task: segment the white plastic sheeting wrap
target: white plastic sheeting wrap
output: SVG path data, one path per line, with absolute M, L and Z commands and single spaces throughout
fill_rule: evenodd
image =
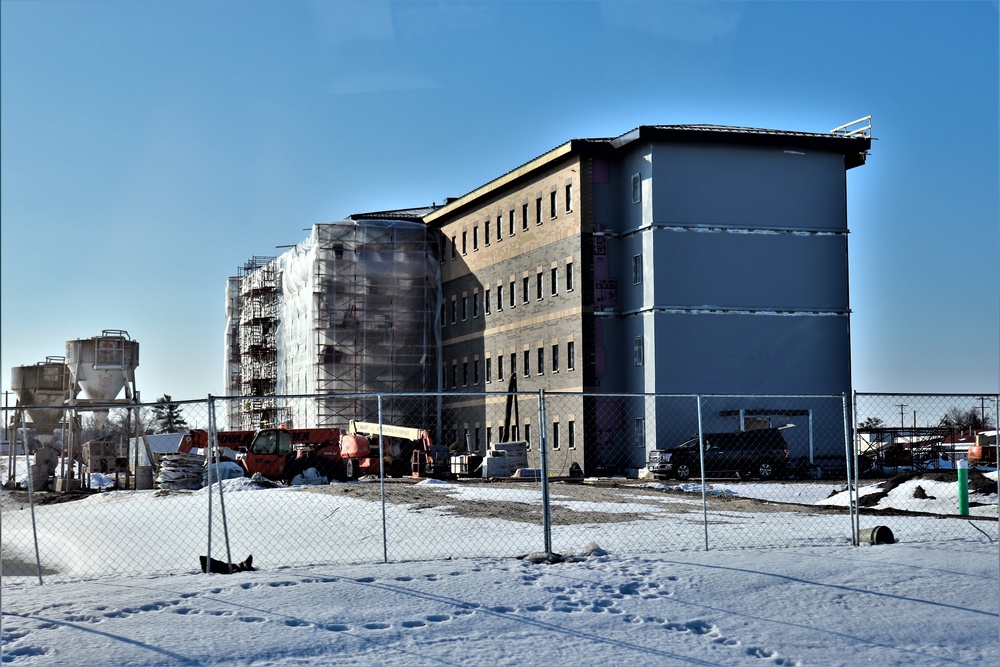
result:
M 436 352 L 439 342 L 440 267 L 435 254 L 434 232 L 421 223 L 386 220 L 347 220 L 314 225 L 310 237 L 276 258 L 255 258 L 244 267 L 244 273 L 227 286 L 227 381 L 230 394 L 248 397 L 230 418 L 232 428 L 253 428 L 270 425 L 346 427 L 349 419 L 372 419 L 375 399 L 360 398 L 357 394 L 436 391 Z M 400 406 L 385 415 L 403 422 L 428 419 L 425 410 Z M 270 395 L 328 395 L 327 399 L 278 404 Z

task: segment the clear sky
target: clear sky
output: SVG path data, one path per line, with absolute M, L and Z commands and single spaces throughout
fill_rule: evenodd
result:
M 2 287 L 0 352 L 4 391 L 12 368 L 65 354 L 65 341 L 122 328 L 141 344 L 137 384 L 143 400 L 198 398 L 223 392 L 224 290 L 226 280 L 251 256 L 280 254 L 274 246 L 298 243 L 311 225 L 357 212 L 425 205 L 461 195 L 571 138 L 615 136 L 643 124 L 707 123 L 822 132 L 871 113 L 875 140 L 868 163 L 848 174 L 854 382 L 857 391 L 996 392 L 1000 375 L 1000 233 L 998 229 L 998 2 L 152 2 L 76 2 L 5 0 L 0 5 Z

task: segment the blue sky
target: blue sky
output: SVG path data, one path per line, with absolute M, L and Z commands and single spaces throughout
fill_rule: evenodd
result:
M 867 165 L 848 172 L 854 383 L 858 391 L 997 392 L 1000 376 L 1000 233 L 998 229 L 998 2 L 33 2 L 6 0 L 0 5 L 0 118 L 2 273 L 0 356 L 5 391 L 11 368 L 65 353 L 65 340 L 98 335 L 102 329 L 126 329 L 141 345 L 137 384 L 144 400 L 222 394 L 225 279 L 251 256 L 279 254 L 275 246 L 300 242 L 311 225 L 357 212 L 423 205 L 465 193 L 573 137 L 615 136 L 642 124 L 707 123 L 822 132 L 871 113 L 876 139 Z

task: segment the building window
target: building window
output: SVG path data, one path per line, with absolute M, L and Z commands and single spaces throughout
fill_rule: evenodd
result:
M 455 297 L 453 297 L 451 303 L 451 321 L 454 325 L 457 321 L 457 301 Z
M 557 216 L 557 212 L 556 208 L 557 204 L 557 194 L 555 190 L 550 192 L 550 218 L 555 219 Z
M 519 427 L 516 423 L 511 425 L 511 436 L 510 440 L 515 441 L 519 440 Z
M 568 183 L 565 187 L 565 209 L 567 213 L 572 212 L 572 185 Z
M 574 285 L 574 266 L 572 262 L 568 262 L 566 265 L 566 270 L 565 283 L 566 291 L 573 291 Z
M 488 218 L 484 224 L 484 242 L 486 246 L 490 246 L 490 222 Z
M 631 181 L 632 199 L 632 203 L 639 203 L 641 200 L 641 175 L 637 173 L 632 175 Z
M 517 363 L 516 362 L 516 352 L 511 352 L 509 358 L 509 362 L 510 372 L 512 376 L 516 374 Z
M 491 290 L 486 288 L 484 295 L 484 299 L 485 313 L 490 315 L 491 311 Z
M 515 281 L 511 280 L 509 284 L 509 304 L 511 308 L 516 307 L 516 286 Z
M 523 373 L 524 377 L 530 377 L 530 354 L 528 350 L 524 350 L 522 355 L 523 361 Z
M 567 369 L 571 371 L 575 369 L 575 344 L 572 340 L 567 343 Z
M 559 348 L 558 344 L 552 344 L 552 371 L 555 373 L 559 371 Z
M 515 212 L 512 208 L 509 212 L 509 235 L 511 236 L 515 235 Z
M 485 383 L 492 383 L 492 358 L 488 357 L 485 360 Z
M 474 292 L 472 301 L 473 307 L 473 318 L 478 318 L 480 314 L 480 296 L 479 292 Z
M 632 272 L 633 284 L 636 285 L 643 283 L 643 268 L 642 255 L 636 255 L 632 257 Z
M 528 277 L 524 277 L 522 281 L 522 300 L 523 304 L 527 304 L 529 302 L 530 282 Z
M 473 384 L 477 387 L 480 383 L 480 364 L 479 359 L 474 359 L 473 364 Z
M 560 448 L 559 427 L 559 422 L 553 422 L 552 427 L 552 433 L 551 437 L 552 447 L 553 450 L 557 450 Z
M 439 251 L 440 261 L 443 265 L 446 259 L 446 247 L 447 239 L 441 238 L 439 244 Z M 342 250 L 341 255 L 342 257 Z
M 633 352 L 634 356 L 634 366 L 642 366 L 644 362 L 644 342 L 642 336 L 638 336 L 634 338 L 634 348 Z
M 531 435 L 530 424 L 526 423 L 524 426 L 524 439 L 527 445 L 527 449 L 530 450 L 531 448 Z
M 467 322 L 468 316 L 468 296 L 463 296 L 462 301 L 462 320 Z
M 457 379 L 458 373 L 457 366 L 457 362 L 453 360 L 452 365 L 452 374 L 451 385 L 453 389 L 457 388 Z
M 451 236 L 451 257 L 453 260 L 457 257 L 457 253 L 456 236 Z
M 463 256 L 467 254 L 467 231 L 463 230 L 462 235 L 462 254 Z
M 556 268 L 552 268 L 550 272 L 551 286 L 551 293 L 554 297 L 558 292 L 558 272 Z
M 544 291 L 543 286 L 543 274 L 539 271 L 536 275 L 536 300 L 542 300 Z
M 502 355 L 497 357 L 497 377 L 499 382 L 502 382 L 504 379 L 504 360 Z
M 446 326 L 447 318 L 447 308 L 446 304 L 442 304 L 441 309 L 441 326 L 442 328 Z
M 636 447 L 645 450 L 645 434 L 644 419 L 640 418 L 634 420 L 634 441 Z
M 479 248 L 479 229 L 478 225 L 474 226 L 473 233 L 473 250 L 478 252 Z
M 576 449 L 575 434 L 575 421 L 571 420 L 567 422 L 568 449 Z
M 538 197 L 536 200 L 535 214 L 536 216 L 536 225 L 543 225 L 542 210 L 542 198 Z
M 528 212 L 528 204 L 522 204 L 522 230 L 525 231 L 529 230 Z
M 537 375 L 544 375 L 544 347 L 537 347 Z
M 497 310 L 502 312 L 503 308 L 503 284 L 497 286 Z
M 480 427 L 476 426 L 474 429 L 474 447 L 476 452 L 478 452 L 480 448 L 481 438 L 480 439 L 481 431 Z
M 468 379 L 469 381 L 468 372 L 468 361 L 463 361 L 462 368 L 462 381 L 463 387 L 468 386 Z
M 498 242 L 502 240 L 502 223 L 503 225 L 502 215 L 498 215 L 496 221 L 496 238 Z
M 492 441 L 492 426 L 487 426 L 486 429 L 486 437 L 487 447 Z

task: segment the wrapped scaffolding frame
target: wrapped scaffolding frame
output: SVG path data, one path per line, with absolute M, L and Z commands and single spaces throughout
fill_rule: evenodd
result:
M 421 223 L 391 220 L 348 220 L 314 225 L 310 237 L 276 259 L 255 257 L 243 266 L 236 289 L 231 283 L 227 291 L 227 379 L 230 392 L 248 397 L 230 418 L 231 428 L 247 429 L 283 424 L 292 427 L 346 427 L 350 419 L 371 420 L 377 416 L 377 403 L 365 394 L 436 391 L 439 301 L 439 266 L 432 231 Z M 383 417 L 391 423 L 413 425 L 430 423 L 436 413 L 435 405 L 424 407 L 409 399 L 405 408 L 383 404 Z M 295 402 L 295 407 L 277 405 L 268 395 L 323 395 L 318 401 Z

